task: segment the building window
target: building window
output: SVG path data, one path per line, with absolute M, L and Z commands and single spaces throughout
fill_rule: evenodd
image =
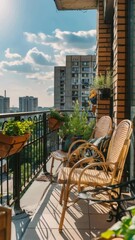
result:
M 72 77 L 78 77 L 78 74 L 76 73 L 72 73 Z
M 82 70 L 82 72 L 89 72 L 90 70 L 90 68 L 88 67 L 83 67 Z
M 79 72 L 79 68 L 77 67 L 72 67 L 72 72 Z
M 82 77 L 89 77 L 89 74 L 87 73 L 82 73 Z
M 78 66 L 79 64 L 79 62 L 75 61 L 73 63 L 72 61 L 72 66 Z
M 89 62 L 87 61 L 82 61 L 82 66 L 89 66 Z

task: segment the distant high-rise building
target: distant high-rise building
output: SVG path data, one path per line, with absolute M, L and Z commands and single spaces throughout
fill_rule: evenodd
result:
M 21 112 L 36 111 L 38 110 L 38 98 L 32 97 L 34 96 L 27 96 L 25 97 L 19 97 L 19 111 Z
M 0 96 L 0 113 L 9 113 L 10 111 L 10 98 L 5 96 Z
M 80 105 L 82 108 L 86 107 L 88 100 L 90 88 L 91 84 L 92 85 L 95 74 L 94 68 L 96 63 L 96 56 L 94 55 L 73 55 L 69 56 L 66 56 L 66 66 L 59 66 L 54 68 L 54 104 L 55 108 L 64 109 L 72 109 L 73 106 L 76 100 L 78 100 Z

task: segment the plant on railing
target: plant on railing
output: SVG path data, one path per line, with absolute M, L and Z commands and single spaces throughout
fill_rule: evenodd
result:
M 67 119 L 67 115 L 66 113 L 62 113 L 57 109 L 53 109 L 55 108 L 51 109 L 50 108 L 50 113 L 48 119 L 49 125 L 49 129 L 52 130 L 57 130 Z
M 24 145 L 29 138 L 34 129 L 35 123 L 32 121 L 28 120 L 20 121 L 16 121 L 10 120 L 6 122 L 5 122 L 3 130 L 0 133 L 0 158 L 4 158 L 6 157 L 14 154 L 21 151 L 21 150 L 24 146 Z
M 15 121 L 11 120 L 7 122 L 4 125 L 4 127 L 2 131 L 2 134 L 10 136 L 21 136 L 25 134 L 31 134 L 33 132 L 34 128 L 35 125 L 33 121 L 28 120 L 20 121 Z
M 133 206 L 126 209 L 128 210 L 126 211 L 130 211 L 131 215 L 132 216 L 126 216 L 122 217 L 121 221 L 119 221 L 112 226 L 111 228 L 106 231 L 102 233 L 101 234 L 101 239 L 112 239 L 116 237 L 121 237 L 121 239 L 128 240 L 135 240 L 135 206 Z

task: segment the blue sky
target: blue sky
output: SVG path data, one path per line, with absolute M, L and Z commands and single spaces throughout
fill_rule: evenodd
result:
M 19 96 L 31 96 L 38 97 L 39 106 L 50 107 L 54 105 L 54 98 L 53 94 L 54 90 L 54 66 L 61 66 L 65 65 L 65 56 L 68 55 L 80 54 L 78 55 L 93 54 L 95 51 L 96 45 L 96 13 L 94 10 L 84 11 L 58 11 L 53 0 L 1 0 L 0 7 L 0 84 L 0 95 L 4 96 L 4 89 L 8 97 L 10 97 L 10 106 L 18 106 L 18 102 Z

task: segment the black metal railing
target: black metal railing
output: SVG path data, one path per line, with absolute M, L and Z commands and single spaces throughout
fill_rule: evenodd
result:
M 32 135 L 23 148 L 20 152 L 8 157 L 8 156 L 4 159 L 0 159 L 0 204 L 4 205 L 5 204 L 10 206 L 14 204 L 15 211 L 21 211 L 20 204 L 20 198 L 29 187 L 32 182 L 37 176 L 43 168 L 43 172 L 47 172 L 46 164 L 48 160 L 48 156 L 49 156 L 51 152 L 59 148 L 59 139 L 57 131 L 50 131 L 48 125 L 48 119 L 49 111 L 43 112 L 39 112 L 16 113 L 12 114 L 0 114 L 0 130 L 2 130 L 3 125 L 5 121 L 9 119 L 20 120 L 27 119 L 34 120 L 36 126 Z M 89 118 L 93 118 L 92 114 Z

